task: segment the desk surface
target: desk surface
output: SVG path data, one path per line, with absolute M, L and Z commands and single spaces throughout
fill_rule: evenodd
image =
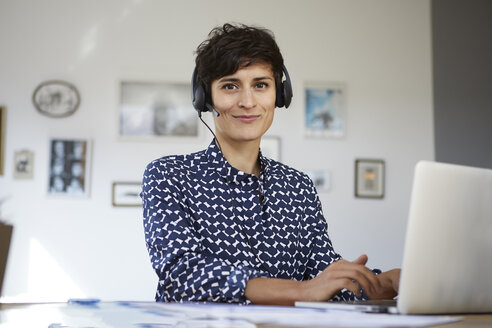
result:
M 0 304 L 0 328 L 31 327 L 74 327 L 116 327 L 120 328 L 129 327 L 143 327 L 142 323 L 148 323 L 151 319 L 153 324 L 163 323 L 169 319 L 169 311 L 160 317 L 149 318 L 149 313 L 156 312 L 152 309 L 158 309 L 162 304 L 140 302 L 128 303 L 122 307 L 118 304 L 124 302 L 103 302 L 91 306 L 62 303 L 28 304 Z M 469 314 L 471 315 L 451 316 L 446 317 L 462 317 L 461 321 L 432 326 L 432 327 L 459 328 L 479 328 L 492 327 L 492 314 Z M 263 328 L 276 328 L 299 327 L 305 328 L 340 327 L 340 325 L 322 325 L 318 324 L 301 324 L 297 325 L 273 324 L 265 324 L 257 323 L 256 327 Z M 236 306 L 233 311 L 237 314 L 246 310 L 251 317 L 251 306 L 244 307 Z M 295 312 L 297 308 L 287 308 L 271 307 L 273 313 L 279 309 L 284 313 Z M 381 315 L 367 314 L 361 314 L 344 312 L 344 317 L 365 315 L 374 318 Z M 356 326 L 363 327 L 369 327 L 369 321 L 362 321 L 358 319 Z M 207 324 L 207 327 L 233 327 L 226 323 L 222 322 L 216 325 Z M 387 318 L 408 317 L 416 317 L 414 316 L 382 315 Z M 238 325 L 234 327 L 243 328 L 254 327 L 252 323 L 244 325 Z M 270 311 L 269 307 L 259 307 L 261 316 L 261 311 Z M 214 307 L 205 307 L 208 314 Z M 419 325 L 419 327 L 426 327 L 430 325 Z M 194 325 L 191 327 L 200 327 L 200 325 Z M 331 315 L 329 312 L 323 315 Z M 130 304 L 137 304 L 137 306 L 129 305 Z M 144 327 L 151 327 L 150 324 Z M 429 318 L 434 316 L 424 316 Z
M 465 315 L 463 321 L 441 325 L 432 326 L 432 328 L 492 328 L 492 314 L 479 314 L 477 315 Z M 291 326 L 267 325 L 257 325 L 258 328 L 294 328 Z M 341 328 L 334 326 L 304 326 L 302 327 L 298 326 L 295 328 Z
M 492 328 L 492 314 L 478 314 L 476 315 L 469 315 L 459 316 L 464 318 L 464 320 L 458 322 L 441 325 L 432 326 L 432 328 Z M 257 325 L 258 328 L 294 328 L 291 326 L 267 325 Z M 341 328 L 334 326 L 304 326 L 302 328 Z M 295 328 L 301 328 L 300 325 Z

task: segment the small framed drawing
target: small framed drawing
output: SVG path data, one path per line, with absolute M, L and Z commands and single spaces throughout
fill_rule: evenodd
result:
M 339 138 L 345 136 L 346 124 L 345 91 L 344 85 L 339 83 L 307 83 L 305 86 L 305 135 L 309 137 L 332 137 Z
M 64 81 L 54 80 L 46 81 L 40 84 L 35 90 L 32 97 L 33 103 L 37 110 L 42 114 L 50 117 L 59 118 L 69 116 L 73 114 L 76 111 L 80 104 L 80 95 L 76 87 L 70 83 Z
M 77 139 L 51 139 L 50 142 L 49 182 L 48 189 L 48 194 L 52 195 L 69 196 L 88 196 L 89 190 L 91 144 L 89 140 Z
M 121 81 L 120 86 L 119 129 L 119 136 L 128 139 L 146 139 L 160 137 L 199 137 L 198 115 L 192 105 L 190 95 L 190 85 L 183 83 L 147 82 L 141 82 Z
M 133 207 L 137 207 L 142 206 L 142 201 L 140 197 L 141 187 L 141 183 L 137 182 L 114 182 L 112 185 L 112 206 Z
M 4 171 L 4 164 L 5 142 L 6 130 L 5 132 L 6 126 L 6 108 L 1 106 L 0 107 L 0 175 L 3 175 Z
M 281 142 L 280 137 L 274 136 L 265 136 L 261 138 L 260 148 L 263 156 L 272 159 L 276 161 L 280 161 L 281 156 L 280 152 Z
M 14 153 L 14 171 L 13 175 L 14 179 L 33 179 L 34 161 L 34 152 L 27 150 L 21 150 Z
M 385 163 L 383 160 L 369 159 L 357 159 L 355 162 L 355 196 L 361 198 L 384 198 L 385 172 Z

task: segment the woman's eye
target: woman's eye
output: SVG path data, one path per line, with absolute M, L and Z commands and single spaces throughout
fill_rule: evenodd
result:
M 224 84 L 222 87 L 222 89 L 231 90 L 233 90 L 237 88 L 236 85 L 235 85 L 231 83 L 227 83 L 229 84 Z
M 268 83 L 262 82 L 258 82 L 260 83 L 257 83 L 256 87 L 262 89 L 266 88 L 267 86 L 268 88 Z

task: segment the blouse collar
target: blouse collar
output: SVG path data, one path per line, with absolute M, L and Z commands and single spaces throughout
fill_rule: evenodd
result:
M 225 179 L 230 183 L 238 184 L 243 181 L 256 178 L 253 174 L 249 174 L 232 167 L 223 155 L 223 154 L 217 145 L 214 138 L 206 151 L 207 159 L 208 163 L 208 167 L 217 172 Z M 260 149 L 259 156 L 261 166 L 260 179 L 262 181 L 264 177 L 268 172 L 270 168 L 269 160 L 263 156 Z

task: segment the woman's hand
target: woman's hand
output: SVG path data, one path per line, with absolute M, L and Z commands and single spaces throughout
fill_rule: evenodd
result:
M 321 274 L 311 280 L 302 282 L 303 286 L 301 292 L 301 299 L 308 301 L 323 301 L 331 299 L 342 289 L 346 289 L 352 292 L 357 296 L 361 296 L 360 287 L 362 287 L 368 296 L 384 294 L 384 287 L 380 279 L 369 269 L 365 265 L 368 259 L 366 255 L 361 255 L 356 260 L 351 262 L 342 259 L 329 265 Z
M 379 293 L 368 295 L 371 299 L 391 299 L 398 295 L 400 277 L 401 269 L 394 269 L 382 273 L 376 276 L 379 279 L 383 289 Z

